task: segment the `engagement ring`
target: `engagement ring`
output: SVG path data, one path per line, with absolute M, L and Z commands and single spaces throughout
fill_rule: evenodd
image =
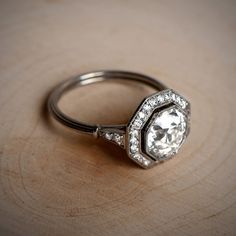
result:
M 63 124 L 71 128 L 88 134 L 92 134 L 95 138 L 101 137 L 127 150 L 128 157 L 143 168 L 150 168 L 156 164 L 174 157 L 186 139 L 190 131 L 190 103 L 182 96 L 173 90 L 168 88 L 157 80 L 145 75 L 131 72 L 121 71 L 98 71 L 79 75 L 60 84 L 53 90 L 48 99 L 48 108 L 53 117 Z M 157 92 L 145 98 L 140 104 L 127 124 L 117 125 L 105 125 L 89 124 L 73 119 L 62 112 L 58 106 L 58 102 L 61 97 L 66 92 L 72 89 L 106 80 L 129 80 L 142 83 L 154 88 Z

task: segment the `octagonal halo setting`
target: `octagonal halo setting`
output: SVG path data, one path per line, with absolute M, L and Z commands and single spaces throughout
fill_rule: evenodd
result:
M 129 157 L 143 168 L 149 168 L 158 163 L 164 160 L 170 159 L 172 157 L 176 154 L 188 135 L 190 130 L 190 103 L 183 97 L 171 89 L 167 89 L 154 94 L 146 98 L 140 105 L 128 124 L 126 138 L 126 149 Z

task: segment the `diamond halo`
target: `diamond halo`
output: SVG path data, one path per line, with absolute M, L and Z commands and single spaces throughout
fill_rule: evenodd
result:
M 190 103 L 183 97 L 171 89 L 167 89 L 154 94 L 146 98 L 140 105 L 128 124 L 126 138 L 126 149 L 129 157 L 143 168 L 148 168 L 164 160 L 170 159 L 172 157 L 176 154 L 188 135 L 190 130 Z M 152 124 L 153 120 L 152 117 L 160 117 L 164 112 L 165 110 L 167 115 L 162 118 L 164 123 L 167 118 L 171 119 L 168 124 L 171 127 L 165 127 L 159 130 L 153 142 L 156 144 L 148 151 L 146 145 L 148 141 L 147 133 L 148 134 L 147 126 L 148 129 L 153 128 Z M 157 155 L 153 155 L 152 152 L 155 146 Z M 165 155 L 160 155 L 161 151 L 162 147 Z M 175 112 L 176 114 L 169 115 L 171 112 Z M 167 141 L 167 137 L 172 140 Z M 182 125 L 185 128 L 181 130 Z M 165 152 L 165 146 L 167 151 Z

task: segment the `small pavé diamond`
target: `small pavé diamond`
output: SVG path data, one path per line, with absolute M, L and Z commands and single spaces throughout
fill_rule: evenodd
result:
M 185 99 L 184 102 L 183 109 L 185 109 L 188 105 L 188 104 Z
M 143 159 L 142 163 L 146 166 L 148 166 L 150 163 L 150 161 L 146 159 Z
M 184 99 L 181 99 L 181 106 L 184 110 L 186 107 L 186 103 Z
M 138 162 L 142 163 L 143 159 L 143 157 L 144 156 L 140 155 L 139 156 L 137 159 Z
M 138 150 L 138 146 L 134 144 L 130 146 L 130 149 L 131 153 L 136 153 Z
M 149 113 L 151 110 L 151 106 L 149 104 L 145 104 L 143 107 L 143 110 L 146 112 L 144 113 Z
M 138 130 L 134 129 L 135 130 L 131 130 L 130 132 L 130 136 L 131 140 L 133 138 L 138 138 L 139 134 Z
M 125 138 L 124 134 L 114 132 L 110 131 L 106 131 L 102 134 L 100 135 L 102 136 L 107 140 L 112 142 L 120 146 L 123 146 L 124 147 L 125 142 Z
M 150 160 L 146 159 L 146 158 L 139 154 L 136 154 L 133 156 L 134 158 L 135 159 L 139 162 L 145 166 L 148 166 L 150 164 Z
M 138 144 L 138 139 L 134 137 L 133 136 L 130 140 L 130 142 L 133 146 L 133 144 L 136 145 Z
M 171 96 L 172 100 L 175 101 L 176 99 L 176 95 L 173 93 Z
M 118 134 L 114 134 L 113 139 L 116 143 L 120 145 L 122 142 L 121 136 Z
M 164 96 L 163 95 L 159 95 L 158 98 L 158 102 L 161 103 L 164 101 Z
M 107 140 L 112 140 L 113 136 L 113 134 L 111 133 L 107 133 L 106 132 L 105 137 Z
M 140 119 L 144 119 L 145 118 L 145 114 L 143 112 L 139 112 L 138 115 Z
M 134 159 L 139 160 L 140 158 L 140 154 L 135 154 L 133 157 Z
M 164 96 L 164 100 L 167 101 L 170 99 L 170 94 L 168 93 L 167 92 Z
M 117 144 L 122 145 L 124 145 L 125 141 L 125 139 L 124 135 L 120 135 L 120 142 Z
M 181 101 L 181 100 L 180 96 L 176 96 L 176 101 L 179 105 Z
M 134 126 L 139 129 L 140 127 L 141 129 L 142 124 L 142 120 L 138 119 L 137 118 L 134 122 Z
M 151 107 L 155 107 L 157 104 L 157 100 L 155 98 L 151 98 L 153 99 L 150 99 L 149 103 Z

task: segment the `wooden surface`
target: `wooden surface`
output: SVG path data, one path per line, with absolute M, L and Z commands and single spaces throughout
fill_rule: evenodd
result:
M 1 1 L 0 6 L 0 168 L 0 235 L 102 235 L 141 235 L 236 235 L 236 132 L 235 111 L 236 33 L 236 6 L 235 1 L 79 1 L 74 0 L 16 1 Z M 105 142 L 75 133 L 48 119 L 45 109 L 45 100 L 49 91 L 61 81 L 75 74 L 98 69 L 123 69 L 145 73 L 158 78 L 170 87 L 185 95 L 192 102 L 192 129 L 189 138 L 177 158 L 149 170 L 141 169 L 130 161 L 122 150 Z M 146 96 L 149 91 L 139 86 L 128 86 L 113 83 L 96 86 L 72 93 L 64 98 L 61 105 L 74 117 L 96 122 L 118 122 L 127 121 L 142 97 Z

